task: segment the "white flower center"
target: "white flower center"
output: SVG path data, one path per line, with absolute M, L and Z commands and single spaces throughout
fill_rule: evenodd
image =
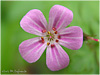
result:
M 46 35 L 42 37 L 41 38 L 43 44 L 46 40 L 47 43 L 47 47 L 48 46 L 54 47 L 55 46 L 54 43 L 57 42 L 58 44 L 60 37 L 60 36 L 56 30 L 56 28 L 52 28 L 52 31 L 48 31 L 44 30 L 42 32 Z

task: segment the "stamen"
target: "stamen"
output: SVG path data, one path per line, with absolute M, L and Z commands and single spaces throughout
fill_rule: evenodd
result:
M 41 40 L 44 40 L 44 37 L 41 37 Z
M 48 31 L 48 34 L 50 34 L 50 31 Z
M 43 43 L 46 41 L 42 40 L 42 44 Z
M 55 45 L 53 44 L 51 44 L 52 49 Z
M 43 31 L 42 29 L 42 33 L 45 33 L 46 32 L 45 28 Z
M 57 34 L 57 31 L 53 32 L 56 34 Z
M 62 38 L 60 37 L 62 36 L 58 35 L 58 39 Z
M 59 42 L 59 40 L 56 40 L 56 42 Z
M 56 28 L 55 27 L 51 28 L 55 31 L 56 31 Z
M 47 45 L 49 46 L 50 43 L 48 41 Z
M 42 40 L 44 37 L 41 37 Z
M 44 42 L 44 37 L 41 37 L 41 42 L 44 43 L 45 41 Z

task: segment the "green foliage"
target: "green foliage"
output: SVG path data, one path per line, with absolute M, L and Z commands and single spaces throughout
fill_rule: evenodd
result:
M 48 22 L 50 8 L 54 5 L 57 4 L 63 5 L 73 11 L 73 13 L 74 17 L 72 23 L 68 26 L 80 26 L 86 34 L 91 35 L 91 36 L 96 35 L 95 38 L 99 39 L 99 2 L 97 1 L 2 1 L 1 4 L 1 42 L 1 66 L 2 64 L 1 69 L 2 71 L 5 70 L 24 70 L 28 71 L 25 73 L 43 74 L 98 74 L 99 72 L 99 64 L 98 66 L 99 60 L 99 46 L 98 42 L 92 41 L 88 41 L 84 42 L 82 48 L 81 48 L 78 50 L 71 50 L 64 47 L 63 48 L 68 54 L 70 58 L 70 62 L 69 66 L 59 71 L 54 72 L 49 70 L 46 65 L 46 51 L 42 54 L 41 58 L 36 62 L 31 64 L 26 62 L 21 56 L 18 49 L 20 43 L 25 40 L 32 38 L 37 37 L 36 35 L 30 34 L 24 31 L 20 26 L 20 21 L 22 18 L 29 10 L 34 9 L 38 9 L 42 11 Z M 3 73 L 5 72 L 1 72 Z

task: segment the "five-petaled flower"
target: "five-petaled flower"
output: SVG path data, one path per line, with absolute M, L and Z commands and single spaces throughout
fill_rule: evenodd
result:
M 77 26 L 74 26 L 66 28 L 65 27 L 70 24 L 73 18 L 73 14 L 72 11 L 65 7 L 60 5 L 54 5 L 51 9 L 49 13 L 49 24 L 47 24 L 47 22 L 44 16 L 40 10 L 36 9 L 30 10 L 22 19 L 20 23 L 21 27 L 27 32 L 33 34 L 38 35 L 41 37 L 36 37 L 25 41 L 20 44 L 19 47 L 19 51 L 21 55 L 27 62 L 32 63 L 37 61 L 40 57 L 46 48 L 47 46 L 46 55 L 46 64 L 50 70 L 55 71 L 62 69 L 68 66 L 69 62 L 69 58 L 68 54 L 64 51 L 60 45 L 61 45 L 73 50 L 77 50 L 77 49 L 81 48 L 83 41 L 83 32 L 81 28 Z

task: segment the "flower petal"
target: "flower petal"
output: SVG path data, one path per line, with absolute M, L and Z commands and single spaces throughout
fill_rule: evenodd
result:
M 60 44 L 68 48 L 73 50 L 77 50 L 77 49 L 81 48 L 81 47 L 83 43 L 83 32 L 81 28 L 77 26 L 74 26 L 66 28 L 61 31 L 59 31 L 59 33 L 61 37 L 59 40 L 59 44 Z
M 64 28 L 71 23 L 72 19 L 73 19 L 73 15 L 72 11 L 65 7 L 60 5 L 54 5 L 51 9 L 49 15 L 49 30 L 53 28 L 53 27 L 57 29 L 58 30 Z
M 40 57 L 44 51 L 46 47 L 46 43 L 43 44 L 40 40 L 40 37 L 35 37 L 37 38 L 34 38 L 27 40 L 23 42 L 19 45 L 19 51 L 21 55 L 27 62 L 32 63 L 37 61 Z
M 43 14 L 40 10 L 34 9 L 32 10 L 30 10 L 22 19 L 20 23 L 21 26 L 26 32 L 34 34 L 39 35 L 41 36 L 42 34 L 42 30 L 46 29 L 44 30 L 46 30 L 47 26 L 47 22 Z
M 49 69 L 53 71 L 57 71 L 64 68 L 68 66 L 69 62 L 69 57 L 65 51 L 64 51 L 60 45 L 56 43 L 55 45 L 56 46 L 52 48 L 49 46 L 47 47 L 46 56 L 46 63 Z

